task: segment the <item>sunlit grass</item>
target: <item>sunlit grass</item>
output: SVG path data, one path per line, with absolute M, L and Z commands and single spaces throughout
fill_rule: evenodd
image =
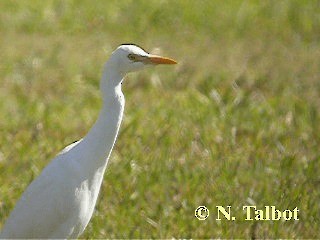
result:
M 84 136 L 97 117 L 101 104 L 98 86 L 103 64 L 115 47 L 124 42 L 134 42 L 151 51 L 160 50 L 162 54 L 173 57 L 179 61 L 178 67 L 161 67 L 128 76 L 123 86 L 126 99 L 125 115 L 120 134 L 105 176 L 95 213 L 83 236 L 85 238 L 213 238 L 247 238 L 251 237 L 304 238 L 318 238 L 320 205 L 319 176 L 320 165 L 319 161 L 320 55 L 320 7 L 317 1 L 127 1 L 31 1 L 1 1 L 0 6 L 0 109 L 1 113 L 0 122 L 0 225 L 3 223 L 24 189 L 41 170 L 64 146 Z M 276 221 L 252 222 L 244 221 L 242 205 L 255 204 L 259 207 L 274 205 L 279 209 L 300 208 L 300 221 Z M 216 221 L 214 212 L 217 205 L 233 206 L 238 221 Z M 194 209 L 200 205 L 205 205 L 212 211 L 207 221 L 198 221 L 194 216 Z

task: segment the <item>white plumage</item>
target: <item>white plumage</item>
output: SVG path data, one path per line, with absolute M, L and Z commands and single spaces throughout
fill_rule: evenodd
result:
M 122 119 L 125 101 L 121 89 L 121 84 L 125 75 L 130 72 L 142 69 L 147 65 L 156 64 L 175 64 L 175 60 L 152 55 L 135 45 L 127 44 L 118 47 L 112 54 L 110 58 L 106 63 L 100 85 L 103 101 L 102 109 L 96 122 L 85 137 L 79 141 L 68 146 L 57 155 L 44 169 L 40 175 L 28 186 L 4 225 L 0 238 L 77 238 L 85 229 L 93 213 L 108 160 L 117 136 Z

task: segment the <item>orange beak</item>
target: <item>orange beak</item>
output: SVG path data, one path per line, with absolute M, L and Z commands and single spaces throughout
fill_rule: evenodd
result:
M 150 63 L 157 64 L 176 64 L 178 63 L 174 60 L 166 57 L 163 57 L 155 55 L 149 55 L 147 59 L 148 59 Z

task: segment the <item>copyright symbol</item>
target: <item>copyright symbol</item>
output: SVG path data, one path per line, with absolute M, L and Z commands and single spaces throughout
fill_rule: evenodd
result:
M 207 219 L 207 218 L 209 215 L 209 209 L 204 206 L 199 206 L 195 211 L 195 217 L 199 219 L 199 220 L 203 220 Z

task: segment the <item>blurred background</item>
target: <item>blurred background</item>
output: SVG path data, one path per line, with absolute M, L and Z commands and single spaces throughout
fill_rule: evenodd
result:
M 99 82 L 103 64 L 115 48 L 122 43 L 136 43 L 152 53 L 160 53 L 175 59 L 180 63 L 175 67 L 159 67 L 128 76 L 123 85 L 126 102 L 125 116 L 118 139 L 109 163 L 94 215 L 82 237 L 87 238 L 313 238 L 319 237 L 320 215 L 319 109 L 320 105 L 320 2 L 311 0 L 255 1 L 138 1 L 84 1 L 59 0 L 29 1 L 0 1 L 0 4 L 0 228 L 26 186 L 64 146 L 84 136 L 97 117 L 101 105 Z M 281 210 L 299 208 L 299 221 L 244 221 L 243 205 L 255 205 L 260 208 L 272 204 Z M 216 221 L 216 205 L 232 206 L 237 221 Z M 210 211 L 210 216 L 203 222 L 195 218 L 194 211 L 200 205 L 205 205 Z

